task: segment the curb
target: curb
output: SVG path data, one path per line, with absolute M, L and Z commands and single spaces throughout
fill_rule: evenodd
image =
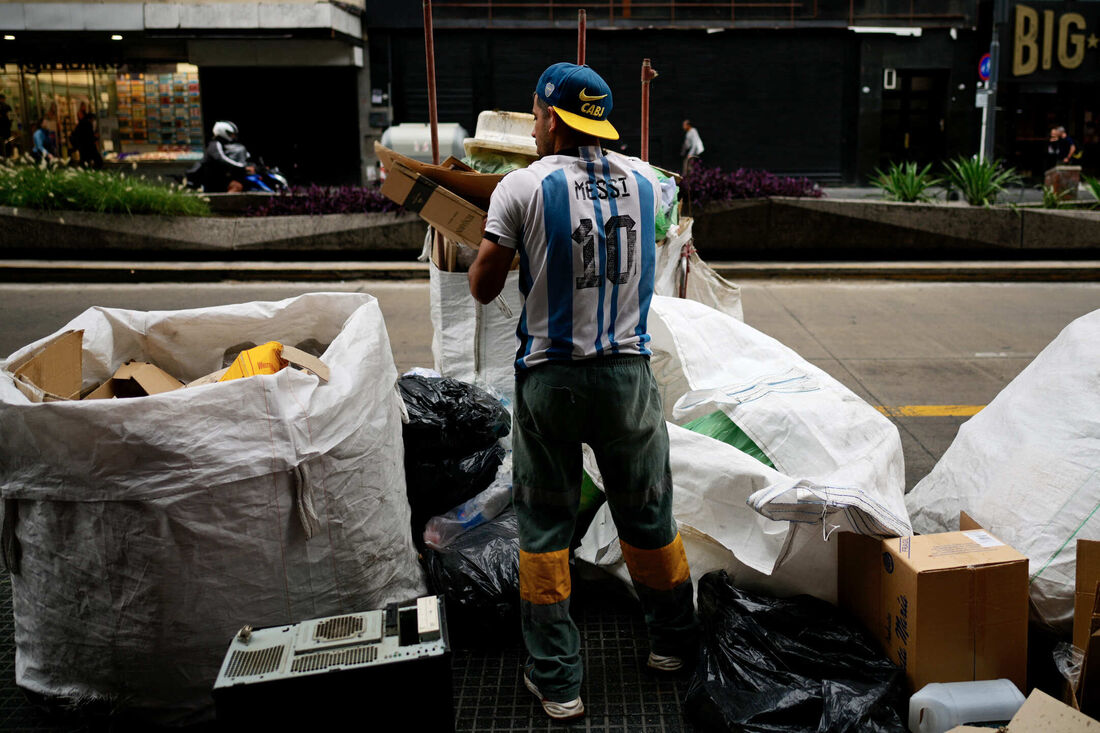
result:
M 136 261 L 88 262 L 65 260 L 0 260 L 0 283 L 57 283 L 90 282 L 120 283 L 258 281 L 423 280 L 429 278 L 429 264 L 417 262 L 290 262 L 174 261 L 158 262 Z M 707 263 L 721 276 L 732 281 L 751 279 L 858 279 L 932 281 L 999 281 L 1100 282 L 1100 260 L 1077 261 L 843 262 L 725 262 Z

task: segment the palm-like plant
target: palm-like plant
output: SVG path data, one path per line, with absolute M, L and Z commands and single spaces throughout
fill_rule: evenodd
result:
M 963 197 L 970 205 L 981 206 L 992 204 L 1005 187 L 1022 180 L 1013 168 L 1006 168 L 1001 160 L 983 160 L 960 157 L 945 163 L 947 180 L 950 186 L 957 188 Z
M 1095 205 L 1100 205 L 1100 179 L 1086 176 L 1082 179 L 1086 186 L 1092 194 L 1094 198 L 1096 198 L 1098 203 Z
M 931 195 L 927 192 L 930 187 L 940 184 L 942 180 L 930 175 L 931 164 L 927 165 L 922 169 L 918 169 L 917 163 L 913 162 L 905 163 L 891 163 L 889 170 L 885 173 L 876 168 L 876 178 L 872 179 L 871 184 L 882 190 L 885 199 L 903 202 L 922 202 L 931 200 Z

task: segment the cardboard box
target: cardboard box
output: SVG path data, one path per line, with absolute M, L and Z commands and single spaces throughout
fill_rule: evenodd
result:
M 8 366 L 16 385 L 31 402 L 67 400 L 78 398 L 82 387 L 82 330 L 65 332 L 50 341 L 36 352 Z
M 438 165 L 426 164 L 404 156 L 375 142 L 375 151 L 386 169 L 387 177 L 381 188 L 383 194 L 409 211 L 417 213 L 445 237 L 475 249 L 481 244 L 482 225 L 492 192 L 504 175 L 478 173 L 452 157 Z M 447 258 L 440 253 L 439 260 L 443 262 Z
M 399 164 L 405 168 L 434 182 L 480 209 L 487 210 L 490 198 L 497 185 L 504 178 L 503 174 L 486 174 L 475 171 L 452 156 L 437 165 L 421 162 L 398 153 L 376 142 L 375 151 L 387 172 Z
M 1100 583 L 1100 541 L 1079 539 L 1077 543 L 1076 552 L 1076 574 L 1073 631 L 1073 644 L 1083 651 L 1086 647 L 1089 636 L 1089 625 L 1094 603 L 1097 583 Z
M 138 361 L 130 361 L 119 367 L 113 376 L 89 394 L 84 399 L 132 398 L 157 394 L 182 388 L 184 384 L 171 375 L 152 364 Z
M 395 163 L 393 167 L 388 169 L 388 175 L 381 189 L 382 193 L 392 200 L 402 205 L 406 210 L 416 213 L 447 237 L 473 248 L 480 246 L 482 235 L 482 226 L 486 212 L 428 178 L 415 172 L 400 163 Z
M 880 642 L 890 659 L 905 669 L 912 693 L 929 683 L 1007 678 L 1025 692 L 1027 649 L 1028 600 L 1028 558 L 978 527 L 963 514 L 963 531 L 880 540 L 851 533 L 840 534 L 838 596 L 840 605 L 854 613 Z
M 1059 733 L 1100 733 L 1100 723 L 1073 709 L 1036 688 L 1006 727 L 1002 729 L 1005 733 L 1049 733 L 1057 731 Z M 953 727 L 948 733 L 990 733 L 990 727 L 964 726 Z

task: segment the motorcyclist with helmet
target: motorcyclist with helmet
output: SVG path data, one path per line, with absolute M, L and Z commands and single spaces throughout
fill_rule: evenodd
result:
M 202 159 L 198 166 L 189 171 L 187 175 L 189 181 L 196 182 L 209 192 L 227 192 L 234 193 L 243 192 L 245 176 L 255 172 L 255 168 L 249 161 L 249 155 L 244 146 L 237 141 L 238 129 L 232 121 L 218 121 L 213 126 L 213 138 L 207 146 Z

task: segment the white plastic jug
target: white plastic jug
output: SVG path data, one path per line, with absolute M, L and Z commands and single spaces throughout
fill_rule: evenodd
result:
M 911 733 L 944 733 L 956 726 L 969 723 L 1009 721 L 1025 701 L 1024 696 L 1009 679 L 928 684 L 911 697 L 909 708 L 909 729 Z

